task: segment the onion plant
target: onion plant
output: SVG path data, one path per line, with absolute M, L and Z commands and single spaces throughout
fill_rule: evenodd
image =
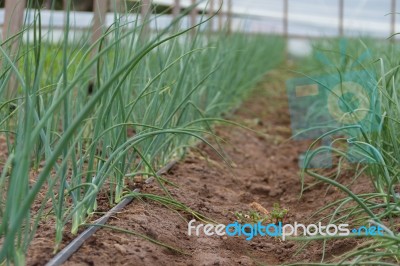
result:
M 344 53 L 332 42 L 327 42 L 319 46 L 318 53 L 322 51 L 326 54 L 325 59 L 331 64 L 312 64 L 314 69 L 318 68 L 343 73 L 354 70 L 352 66 L 357 65 L 362 69 L 374 72 L 377 78 L 377 88 L 379 92 L 379 96 L 376 100 L 380 109 L 378 118 L 379 124 L 378 130 L 370 131 L 366 130 L 362 125 L 350 125 L 332 129 L 311 144 L 304 163 L 308 166 L 314 157 L 321 153 L 328 151 L 337 157 L 336 173 L 330 174 L 326 171 L 304 168 L 302 175 L 303 184 L 305 175 L 313 176 L 317 181 L 326 183 L 344 192 L 346 197 L 330 204 L 315 214 L 323 214 L 321 221 L 325 223 L 349 223 L 353 225 L 380 225 L 385 231 L 384 236 L 377 236 L 365 242 L 355 249 L 331 261 L 326 261 L 323 255 L 320 265 L 398 265 L 400 261 L 399 247 L 400 243 L 399 227 L 400 203 L 399 185 L 400 171 L 399 163 L 400 153 L 400 137 L 399 133 L 400 125 L 399 84 L 400 78 L 398 74 L 399 66 L 398 51 L 399 47 L 396 43 L 380 42 L 367 41 L 348 41 L 349 47 Z M 358 178 L 363 174 L 368 176 L 371 180 L 374 190 L 364 194 L 356 194 L 347 186 L 339 182 L 337 178 L 345 167 L 353 169 L 354 175 L 353 182 L 358 182 Z M 328 136 L 339 135 L 343 137 L 336 137 L 331 145 L 316 148 L 317 142 Z M 355 147 L 359 159 L 357 163 L 351 160 L 348 150 L 342 148 L 351 145 Z M 362 58 L 358 57 L 357 51 L 363 50 L 368 47 L 370 56 Z M 304 240 L 318 239 L 326 241 L 334 237 L 308 237 Z M 359 133 L 349 137 L 348 130 L 354 130 Z M 348 237 L 360 237 L 352 234 Z M 344 143 L 347 145 L 335 145 L 339 143 Z
M 156 174 L 157 170 L 168 162 L 184 155 L 185 148 L 200 141 L 208 143 L 207 137 L 215 137 L 211 128 L 212 121 L 239 104 L 254 84 L 267 71 L 280 62 L 283 44 L 280 38 L 240 34 L 227 35 L 225 31 L 211 35 L 200 30 L 199 26 L 212 18 L 203 18 L 197 27 L 179 30 L 182 18 L 190 12 L 190 8 L 185 11 L 166 28 L 148 33 L 143 32 L 144 26 L 152 20 L 157 20 L 158 14 L 143 23 L 140 18 L 114 13 L 114 23 L 104 30 L 102 37 L 94 43 L 90 43 L 90 34 L 85 33 L 78 39 L 68 22 L 74 18 L 69 6 L 67 13 L 63 39 L 56 44 L 52 37 L 53 28 L 45 32 L 41 26 L 41 13 L 34 1 L 28 1 L 28 7 L 35 7 L 33 23 L 26 23 L 20 33 L 4 41 L 0 47 L 1 64 L 0 75 L 0 134 L 7 146 L 6 156 L 1 157 L 0 194 L 0 262 L 24 264 L 26 252 L 46 209 L 55 222 L 56 250 L 61 242 L 64 230 L 68 227 L 75 235 L 81 226 L 87 223 L 97 207 L 97 196 L 101 191 L 109 194 L 110 205 L 117 203 L 130 192 L 126 186 L 127 180 L 138 174 L 146 173 L 155 176 L 159 185 L 164 188 L 166 198 L 170 197 L 163 181 Z M 10 98 L 8 93 L 11 79 L 16 79 L 17 87 Z M 18 50 L 12 53 L 10 46 L 13 41 L 18 41 Z M 196 37 L 189 33 L 197 29 Z

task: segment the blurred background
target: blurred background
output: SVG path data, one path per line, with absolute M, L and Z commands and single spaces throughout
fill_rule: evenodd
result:
M 144 2 L 150 2 L 152 15 L 162 14 L 157 20 L 153 20 L 150 27 L 160 29 L 170 24 L 173 18 L 174 7 L 179 4 L 179 10 L 186 8 L 194 3 L 198 3 L 196 21 L 199 21 L 206 16 L 221 8 L 212 25 L 204 25 L 216 31 L 220 28 L 229 25 L 229 31 L 244 31 L 250 33 L 260 33 L 282 35 L 288 37 L 288 46 L 291 53 L 298 56 L 307 55 L 311 49 L 309 44 L 311 39 L 320 38 L 331 38 L 344 36 L 349 37 L 367 37 L 385 39 L 389 37 L 400 29 L 400 21 L 396 20 L 395 9 L 400 6 L 400 0 L 250 0 L 246 1 L 238 0 L 228 0 L 222 1 L 216 0 L 206 1 L 184 0 L 149 0 Z M 93 20 L 94 0 L 72 0 L 74 13 L 70 23 L 78 29 L 90 28 Z M 64 21 L 63 7 L 65 7 L 67 0 L 38 0 L 42 9 L 54 9 L 58 11 L 51 13 L 42 12 L 42 22 L 44 26 L 62 29 Z M 123 12 L 127 14 L 140 14 L 143 2 L 134 0 L 109 0 L 107 4 L 106 24 L 112 24 L 114 11 Z M 188 17 L 182 20 L 181 27 L 189 27 L 193 21 Z M 0 24 L 3 24 L 5 11 L 0 9 Z M 33 21 L 33 17 L 27 12 L 27 21 Z M 4 8 L 5 0 L 0 1 L 0 7 Z

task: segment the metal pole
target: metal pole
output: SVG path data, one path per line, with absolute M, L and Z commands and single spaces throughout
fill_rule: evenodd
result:
M 392 39 L 393 41 L 395 40 L 395 36 L 392 35 L 394 35 L 396 32 L 396 0 L 392 0 L 391 3 L 391 35 L 393 36 Z
M 344 34 L 344 0 L 339 0 L 339 35 L 341 38 Z

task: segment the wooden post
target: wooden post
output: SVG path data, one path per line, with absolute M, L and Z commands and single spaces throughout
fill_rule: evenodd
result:
M 286 40 L 287 40 L 289 34 L 288 25 L 288 13 L 289 5 L 288 0 L 284 0 L 283 15 L 283 34 Z
M 393 36 L 396 32 L 396 0 L 392 0 L 391 3 L 391 34 L 393 37 L 390 39 L 393 41 L 395 40 L 396 36 Z
M 284 0 L 283 13 L 283 33 L 285 41 L 285 50 L 284 55 L 285 61 L 287 61 L 289 53 L 288 49 L 289 35 L 289 4 L 288 0 Z
M 181 10 L 180 1 L 181 0 L 175 0 L 175 1 L 172 12 L 173 16 L 174 20 L 175 19 L 179 16 Z
M 4 20 L 2 32 L 3 41 L 15 35 L 20 31 L 23 24 L 24 11 L 26 4 L 26 0 L 6 0 L 4 12 L 5 12 Z M 17 81 L 15 75 L 11 75 L 10 79 L 5 95 L 5 99 L 8 100 L 15 98 L 17 86 L 18 86 Z M 18 50 L 18 43 L 19 37 L 18 37 L 10 43 L 9 55 L 12 59 L 17 56 L 16 54 Z M 2 64 L 0 60 L 0 69 Z
M 218 22 L 218 27 L 219 31 L 222 31 L 223 29 L 223 22 L 224 8 L 224 4 L 223 0 L 221 0 L 219 4 Z
M 232 30 L 232 0 L 226 0 L 228 1 L 227 6 L 228 4 L 227 9 L 227 26 L 228 34 L 231 34 Z
M 141 12 L 141 16 L 143 25 L 143 30 L 144 34 L 147 34 L 149 32 L 149 28 L 148 21 L 151 11 L 151 0 L 142 0 Z
M 94 43 L 99 39 L 100 39 L 103 33 L 103 28 L 105 23 L 107 10 L 108 6 L 108 1 L 106 0 L 94 0 L 93 5 L 94 18 L 93 18 L 92 39 L 92 43 Z
M 151 0 L 142 0 L 141 13 L 142 19 L 146 19 L 150 12 L 151 6 Z
M 209 3 L 209 17 L 212 17 L 214 14 L 214 0 L 210 0 Z M 214 19 L 212 19 L 208 22 L 209 24 L 209 28 L 211 33 L 213 32 L 214 28 Z
M 52 5 L 53 1 L 51 0 L 46 0 L 44 4 L 44 5 L 46 9 L 51 9 L 52 7 Z
M 62 0 L 62 5 L 64 13 L 63 12 L 64 16 L 64 28 L 67 24 L 67 19 L 68 13 L 69 3 L 68 1 L 70 0 Z
M 112 10 L 117 12 L 118 13 L 126 13 L 127 11 L 125 3 L 123 0 L 113 0 L 111 1 L 110 2 L 111 7 L 112 5 Z
M 344 0 L 339 0 L 339 36 L 342 37 L 343 37 L 344 33 Z
M 190 13 L 190 27 L 194 27 L 197 23 L 197 8 L 195 7 L 193 7 Z M 192 37 L 194 37 L 196 33 L 196 29 L 193 29 L 191 32 Z M 194 5 L 196 4 L 196 0 L 191 0 L 191 4 Z
M 12 36 L 19 32 L 23 23 L 24 11 L 26 4 L 25 0 L 6 0 L 5 3 L 5 11 L 4 9 L 5 14 L 3 26 L 3 38 L 4 40 L 11 36 Z

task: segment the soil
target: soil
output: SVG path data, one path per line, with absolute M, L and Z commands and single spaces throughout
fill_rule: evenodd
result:
M 272 72 L 266 78 L 235 113 L 232 119 L 263 134 L 258 134 L 250 130 L 228 125 L 218 125 L 215 132 L 226 141 L 221 145 L 226 154 L 233 162 L 231 168 L 208 146 L 202 145 L 190 151 L 185 159 L 176 164 L 165 177 L 179 187 L 167 186 L 172 196 L 192 209 L 219 223 L 229 224 L 236 220 L 234 213 L 249 211 L 251 203 L 256 202 L 268 210 L 276 203 L 289 210 L 285 222 L 315 223 L 318 217 L 310 221 L 310 217 L 315 211 L 344 196 L 341 192 L 324 184 L 316 184 L 310 190 L 306 190 L 300 198 L 301 184 L 299 175 L 298 158 L 301 153 L 307 150 L 309 143 L 291 141 L 290 120 L 281 72 Z M 322 243 L 317 241 L 308 245 L 300 253 L 296 252 L 305 242 L 293 241 L 283 241 L 277 238 L 265 237 L 255 237 L 251 242 L 242 237 L 198 236 L 188 236 L 186 223 L 193 218 L 190 214 L 174 210 L 152 200 L 134 200 L 125 210 L 110 219 L 109 225 L 133 231 L 144 235 L 185 252 L 184 254 L 168 249 L 137 236 L 108 229 L 101 229 L 82 246 L 69 260 L 65 265 L 259 265 L 278 265 L 296 262 L 319 262 L 323 253 Z M 49 231 L 46 224 L 42 224 L 30 249 L 27 261 L 29 265 L 44 265 L 53 255 L 53 233 Z M 354 239 L 327 241 L 325 259 L 335 258 L 356 247 L 359 241 Z M 351 185 L 351 189 L 359 193 L 371 190 L 371 185 L 368 178 L 360 176 L 361 182 Z M 145 185 L 143 193 L 164 194 L 157 184 Z M 350 184 L 350 172 L 343 171 L 339 182 Z M 67 232 L 63 245 L 67 244 L 72 238 Z

